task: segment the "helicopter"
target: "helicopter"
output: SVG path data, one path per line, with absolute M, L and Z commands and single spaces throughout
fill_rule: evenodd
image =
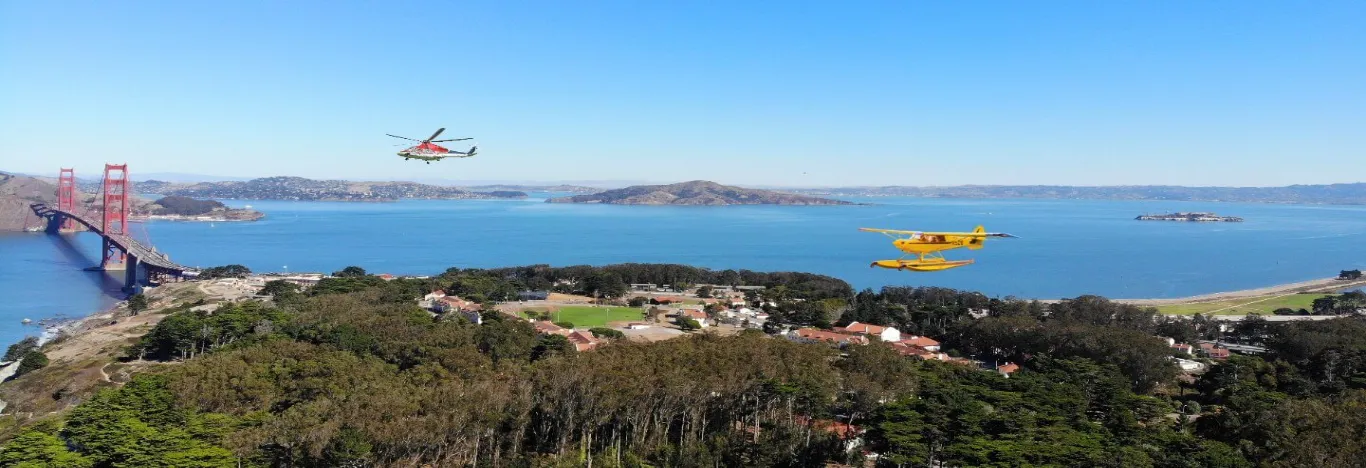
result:
M 859 231 L 883 233 L 894 239 L 893 244 L 899 250 L 917 257 L 908 261 L 905 255 L 895 260 L 881 260 L 870 263 L 870 268 L 874 267 L 925 272 L 946 270 L 972 264 L 975 260 L 949 260 L 943 257 L 942 252 L 965 247 L 974 250 L 983 248 L 985 240 L 990 237 L 1013 238 L 1018 236 L 1004 233 L 987 233 L 983 226 L 979 225 L 971 232 L 932 232 L 863 228 Z
M 434 140 L 446 129 L 440 128 L 426 140 L 420 140 L 389 134 L 385 135 L 396 138 L 418 142 L 419 144 L 407 148 L 397 153 L 406 160 L 417 159 L 425 161 L 429 164 L 433 161 L 438 161 L 448 158 L 463 158 L 475 156 L 478 146 L 473 146 L 466 152 L 453 151 L 436 144 L 442 142 L 469 140 L 473 138 L 462 138 L 439 140 Z

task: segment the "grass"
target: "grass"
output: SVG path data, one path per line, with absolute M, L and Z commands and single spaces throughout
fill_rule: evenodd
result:
M 1275 310 L 1280 308 L 1303 309 L 1311 310 L 1312 301 L 1328 295 L 1319 293 L 1301 293 L 1277 297 L 1269 296 L 1258 298 L 1244 298 L 1220 301 L 1157 306 L 1158 311 L 1164 314 L 1181 315 L 1190 315 L 1198 313 L 1207 314 L 1212 312 L 1217 315 L 1235 315 L 1258 314 L 1270 315 Z
M 553 315 L 553 322 L 572 322 L 576 328 L 587 327 L 604 327 L 608 322 L 627 321 L 641 321 L 643 314 L 642 309 L 625 307 L 564 306 L 556 306 L 557 311 Z M 523 315 L 529 317 L 544 312 L 544 307 L 538 310 L 534 309 L 523 310 Z

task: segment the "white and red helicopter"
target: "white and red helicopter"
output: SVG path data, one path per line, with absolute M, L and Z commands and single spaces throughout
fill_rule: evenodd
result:
M 469 140 L 473 138 L 462 138 L 439 140 L 434 140 L 446 129 L 440 128 L 431 136 L 424 140 L 420 140 L 389 134 L 385 135 L 406 140 L 419 142 L 419 144 L 407 148 L 397 153 L 406 160 L 413 159 L 425 160 L 429 165 L 431 161 L 437 161 L 448 158 L 463 158 L 475 156 L 478 146 L 473 146 L 466 152 L 453 151 L 436 144 L 442 142 Z

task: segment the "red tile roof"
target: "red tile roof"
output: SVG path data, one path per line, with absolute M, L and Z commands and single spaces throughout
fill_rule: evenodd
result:
M 836 343 L 855 343 L 862 344 L 867 342 L 865 337 L 840 333 L 812 328 L 801 328 L 796 331 L 798 337 L 806 339 Z
M 681 314 L 687 317 L 697 320 L 703 320 L 708 318 L 707 314 L 704 311 L 695 309 L 685 309 L 681 311 Z
M 571 332 L 549 321 L 535 321 L 533 324 L 534 328 L 540 333 L 547 334 L 552 334 L 569 335 Z
M 919 346 L 917 347 L 927 348 L 931 346 L 940 346 L 939 342 L 930 338 L 922 336 L 911 336 L 913 337 L 901 339 L 901 343 L 913 346 Z
M 997 370 L 1002 373 L 1009 374 L 1019 370 L 1019 365 L 1012 363 L 1008 363 L 998 366 Z
M 923 357 L 932 355 L 934 353 L 919 347 L 899 342 L 891 343 L 894 350 L 904 356 L 912 356 Z
M 835 330 L 847 333 L 857 333 L 873 335 L 879 335 L 886 330 L 888 327 L 853 322 L 844 327 L 836 327 Z

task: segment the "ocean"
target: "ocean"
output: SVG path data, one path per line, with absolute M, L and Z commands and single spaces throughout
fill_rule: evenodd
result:
M 1366 206 L 1311 206 L 1155 201 L 1035 200 L 991 200 L 884 198 L 852 199 L 868 206 L 747 206 L 707 207 L 579 205 L 542 203 L 549 194 L 534 194 L 530 200 L 413 200 L 390 203 L 224 201 L 234 207 L 250 206 L 267 214 L 258 222 L 212 223 L 162 221 L 134 224 L 132 231 L 184 265 L 208 266 L 239 263 L 258 271 L 329 272 L 356 264 L 373 273 L 428 275 L 453 267 L 493 267 L 543 263 L 557 265 L 654 262 L 763 271 L 803 271 L 837 276 L 862 289 L 892 285 L 953 287 L 1003 297 L 1056 298 L 1095 294 L 1116 298 L 1167 298 L 1260 287 L 1332 276 L 1344 269 L 1366 268 Z M 120 300 L 117 282 L 99 273 L 81 271 L 98 262 L 99 239 L 90 234 L 55 236 L 33 233 L 0 236 L 0 344 L 41 331 L 35 326 L 20 326 L 20 320 L 86 315 Z M 918 273 L 869 268 L 870 261 L 900 257 L 884 235 L 857 231 L 861 227 L 919 230 L 970 230 L 979 224 L 1020 238 L 988 240 L 985 249 L 951 251 L 946 257 L 976 259 L 976 264 L 944 272 Z M 1241 223 L 1195 223 L 1133 220 L 1137 214 L 1205 210 L 1246 219 Z

